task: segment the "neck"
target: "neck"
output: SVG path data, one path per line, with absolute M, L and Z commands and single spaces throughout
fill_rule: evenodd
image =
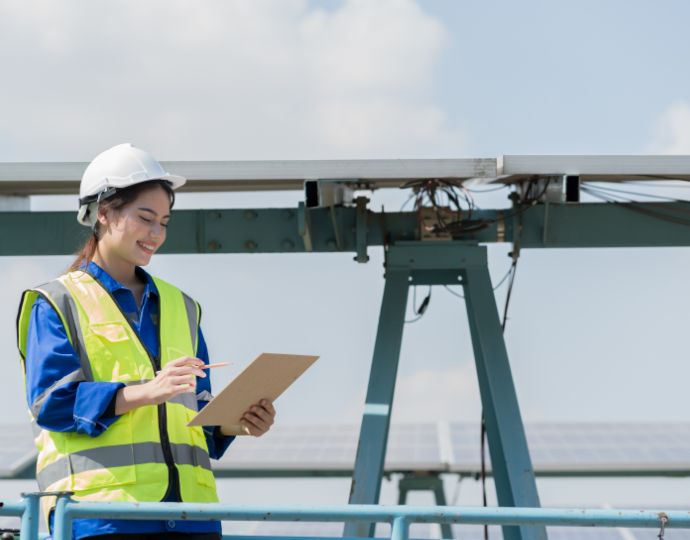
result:
M 103 253 L 97 248 L 92 260 L 113 278 L 124 285 L 130 285 L 138 281 L 135 271 L 134 265 L 117 257 L 112 256 L 107 253 Z

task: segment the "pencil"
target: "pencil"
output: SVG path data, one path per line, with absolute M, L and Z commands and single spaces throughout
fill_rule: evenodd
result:
M 226 366 L 230 364 L 229 362 L 222 362 L 218 363 L 205 365 L 200 367 L 200 369 L 207 369 Z
M 230 362 L 222 362 L 218 363 L 205 365 L 200 367 L 200 369 L 207 369 L 219 367 L 222 367 L 230 365 Z M 155 372 L 156 376 L 157 375 L 161 372 L 160 370 Z

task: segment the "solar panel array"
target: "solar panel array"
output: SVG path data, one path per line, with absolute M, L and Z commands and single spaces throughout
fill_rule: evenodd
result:
M 276 426 L 263 438 L 239 437 L 222 459 L 214 464 L 214 469 L 219 472 L 249 469 L 263 469 L 292 471 L 309 469 L 315 471 L 348 472 L 352 470 L 356 454 L 359 429 L 356 425 L 332 425 L 328 426 Z M 440 448 L 438 427 L 431 423 L 393 425 L 389 436 L 386 469 L 395 471 L 412 470 L 445 471 L 446 467 Z
M 616 423 L 531 424 L 525 427 L 534 467 L 537 473 L 558 475 L 567 474 L 596 475 L 600 474 L 635 475 L 669 474 L 690 475 L 690 424 Z M 263 438 L 239 438 L 215 467 L 220 474 L 247 469 L 266 470 L 304 470 L 346 472 L 352 469 L 356 453 L 358 429 L 355 425 L 343 426 L 278 426 Z M 428 471 L 476 474 L 480 469 L 480 426 L 463 423 L 418 423 L 393 425 L 390 433 L 385 468 L 388 472 L 411 471 Z
M 575 423 L 571 424 L 533 424 L 525 426 L 534 468 L 538 474 L 562 475 L 567 474 L 592 475 L 603 474 L 630 475 L 675 474 L 681 476 L 690 476 L 690 423 L 638 423 L 622 424 L 610 423 L 592 424 Z M 218 476 L 230 476 L 241 471 L 268 472 L 285 471 L 299 473 L 347 474 L 353 469 L 360 429 L 356 425 L 276 426 L 262 438 L 239 437 L 222 459 L 213 464 Z M 465 423 L 415 423 L 393 425 L 390 432 L 385 468 L 387 472 L 425 471 L 476 474 L 480 468 L 479 426 Z M 30 426 L 26 424 L 1 426 L 0 431 L 0 478 L 14 478 L 34 462 L 36 456 Z
M 528 424 L 525 429 L 534 469 L 539 473 L 559 475 L 564 473 L 601 474 L 673 474 L 690 475 L 690 424 L 680 423 L 597 423 L 545 424 Z M 479 428 L 465 424 L 451 423 L 449 427 L 453 455 L 449 471 L 462 472 L 476 470 L 479 453 Z
M 690 424 L 676 423 L 531 424 L 525 427 L 535 469 L 538 473 L 567 474 L 627 474 L 672 473 L 690 475 Z M 241 471 L 249 471 L 258 474 L 280 471 L 337 473 L 348 474 L 353 468 L 360 427 L 353 425 L 304 426 L 277 425 L 263 438 L 240 437 L 214 466 L 219 476 L 231 476 Z M 391 472 L 422 470 L 473 474 L 479 467 L 479 426 L 465 423 L 418 423 L 393 425 L 391 429 L 386 460 L 386 471 Z M 35 453 L 30 425 L 22 424 L 0 426 L 0 478 L 14 478 L 35 461 Z M 342 523 L 261 522 L 229 524 L 229 528 L 241 527 L 242 533 L 256 535 L 339 537 L 342 533 Z M 648 540 L 656 537 L 657 531 L 650 529 L 630 529 L 566 527 L 551 527 L 549 533 L 550 540 Z M 473 525 L 453 526 L 453 537 L 465 540 L 479 540 L 483 538 L 482 527 Z M 410 538 L 440 538 L 439 527 L 434 524 L 414 524 L 410 531 Z M 690 531 L 670 529 L 665 532 L 665 540 L 690 540 Z M 380 537 L 389 536 L 389 525 L 379 523 L 375 534 Z M 490 539 L 502 539 L 500 527 L 491 527 Z M 0 526 L 18 526 L 17 519 L 7 518 Z

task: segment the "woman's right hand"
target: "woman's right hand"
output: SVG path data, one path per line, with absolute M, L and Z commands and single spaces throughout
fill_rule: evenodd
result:
M 206 373 L 200 368 L 205 365 L 202 360 L 192 357 L 182 357 L 167 363 L 162 370 L 157 372 L 155 378 L 145 384 L 148 396 L 152 400 L 152 404 L 160 404 L 182 393 L 195 390 L 196 384 L 196 377 L 206 377 Z
M 202 360 L 192 357 L 181 357 L 170 362 L 160 371 L 156 373 L 155 378 L 143 384 L 127 386 L 120 389 L 116 396 L 115 414 L 121 415 L 136 408 L 147 405 L 159 405 L 184 392 L 194 391 L 196 384 L 196 377 L 206 377 L 206 373 L 199 368 L 205 364 Z

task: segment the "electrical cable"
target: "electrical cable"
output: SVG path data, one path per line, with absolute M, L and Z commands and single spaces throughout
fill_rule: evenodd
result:
M 409 202 L 414 198 L 414 194 L 411 194 L 405 201 L 402 205 L 400 209 L 400 212 L 402 212 Z
M 452 290 L 448 285 L 444 285 L 443 287 L 450 293 L 455 296 L 459 298 L 463 299 L 466 297 L 460 293 L 458 293 Z
M 587 185 L 588 188 L 601 190 L 610 192 L 644 197 L 648 198 L 664 200 L 670 202 L 690 202 L 690 200 L 680 199 L 676 198 L 644 193 L 618 189 L 607 186 L 595 185 Z
M 509 277 L 512 270 L 512 263 L 508 270 L 495 286 L 494 285 L 492 289 L 494 292 L 498 290 Z M 457 297 L 464 299 L 466 297 L 460 293 L 458 293 L 453 290 L 447 285 L 442 285 L 448 292 Z
M 416 293 L 417 287 L 416 284 L 413 288 L 413 309 L 416 316 L 414 319 L 404 320 L 405 324 L 412 323 L 416 322 L 422 318 L 426 312 L 430 302 L 431 298 L 431 291 L 432 287 L 430 285 L 429 288 L 428 293 L 418 308 L 416 304 L 417 302 Z
M 667 181 L 675 181 L 684 183 L 686 185 L 671 185 L 654 182 L 643 182 L 631 180 L 627 181 L 623 181 L 616 184 L 639 186 L 659 188 L 673 188 L 686 189 L 690 188 L 690 181 L 685 179 L 674 179 L 668 178 Z
M 503 315 L 503 319 L 501 325 L 502 330 L 504 334 L 507 321 L 508 311 L 513 288 L 516 273 L 518 257 L 517 256 L 513 258 L 513 260 L 510 271 L 509 270 L 510 278 L 506 298 L 504 306 Z
M 582 190 L 592 196 L 608 203 L 620 206 L 627 209 L 641 213 L 660 220 L 682 225 L 690 226 L 690 220 L 677 217 L 659 211 L 655 211 L 649 206 L 658 206 L 662 203 L 641 203 L 636 201 L 626 200 L 619 200 L 621 195 L 615 195 L 590 186 L 583 186 Z M 675 208 L 671 209 L 664 207 L 666 211 L 673 211 L 685 214 L 690 213 L 690 209 Z
M 499 191 L 503 189 L 508 189 L 509 187 L 510 186 L 504 184 L 492 189 L 476 190 L 478 189 L 464 188 L 473 193 L 486 193 Z
M 486 485 L 486 453 L 485 449 L 486 441 L 486 430 L 485 417 L 482 410 L 481 423 L 481 435 L 480 442 L 481 464 L 481 473 L 482 497 L 483 507 L 488 507 Z M 488 529 L 488 524 L 483 525 L 484 540 L 489 540 Z

